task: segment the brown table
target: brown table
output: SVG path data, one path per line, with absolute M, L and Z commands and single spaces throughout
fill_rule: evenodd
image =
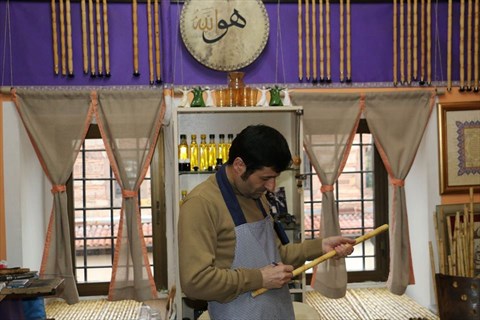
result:
M 43 296 L 54 296 L 59 294 L 63 288 L 64 278 L 58 278 L 40 279 L 34 278 L 30 280 L 30 281 L 28 286 L 23 288 L 12 288 L 4 287 L 0 292 L 0 301 L 4 299 L 18 299 L 31 298 Z

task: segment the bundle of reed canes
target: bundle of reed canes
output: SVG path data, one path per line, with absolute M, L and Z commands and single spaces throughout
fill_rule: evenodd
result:
M 469 277 L 475 277 L 475 263 L 474 230 L 474 211 L 473 188 L 470 188 L 470 202 L 464 205 L 464 212 L 458 211 L 453 215 L 445 215 L 442 208 L 439 216 L 446 219 L 440 223 L 447 227 L 445 232 L 441 235 L 439 231 L 439 224 L 435 218 L 436 239 L 439 253 L 439 272 L 446 275 Z

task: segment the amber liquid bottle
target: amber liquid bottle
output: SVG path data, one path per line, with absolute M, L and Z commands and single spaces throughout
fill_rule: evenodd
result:
M 233 139 L 233 134 L 228 134 L 227 137 L 228 139 L 226 143 L 225 144 L 224 153 L 222 157 L 223 157 L 223 163 L 226 163 L 228 160 L 229 152 Z
M 190 149 L 190 170 L 193 171 L 198 171 L 199 169 L 199 147 L 196 140 L 196 134 L 192 134 L 191 136 Z
M 217 154 L 217 145 L 215 140 L 215 136 L 214 134 L 210 134 L 209 136 L 208 151 L 208 170 L 211 171 L 215 168 L 216 164 Z
M 201 138 L 199 146 L 199 170 L 202 171 L 207 171 L 208 167 L 208 146 L 206 140 L 206 136 L 205 134 L 201 134 Z
M 179 167 L 179 171 L 187 171 L 187 167 L 189 163 L 189 152 L 187 140 L 185 134 L 181 134 L 180 137 L 180 142 L 178 146 L 178 155 Z
M 219 134 L 218 150 L 217 157 L 217 163 L 216 163 L 218 166 L 218 160 L 219 158 L 222 162 L 220 163 L 222 164 L 226 161 L 225 154 L 225 147 L 226 149 L 225 140 L 225 135 L 223 134 Z

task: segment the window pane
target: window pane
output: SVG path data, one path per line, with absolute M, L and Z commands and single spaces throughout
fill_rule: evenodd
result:
M 364 173 L 363 186 L 363 194 L 364 194 L 363 198 L 366 200 L 373 200 L 374 194 L 374 176 L 373 172 L 368 172 L 370 173 Z
M 82 189 L 83 191 L 83 181 L 79 181 L 75 180 L 74 182 L 73 180 L 74 194 L 74 207 L 77 208 L 83 208 L 84 199 Z
M 338 200 L 361 199 L 362 197 L 362 177 L 361 173 L 344 173 L 340 175 L 337 181 L 338 195 Z
M 82 190 L 84 185 L 80 185 L 82 189 L 78 190 L 78 193 L 82 193 L 85 192 L 85 203 L 84 201 L 85 208 L 101 208 L 110 207 L 110 188 L 111 182 L 108 180 L 91 180 L 85 181 L 84 186 L 85 190 Z
M 87 274 L 88 282 L 110 282 L 111 280 L 112 268 L 110 267 L 105 267 L 103 268 L 91 268 L 87 269 Z M 90 267 L 94 265 L 98 262 L 100 264 L 103 258 L 104 257 L 99 257 L 98 261 L 94 259 L 89 264 Z
M 90 179 L 99 179 L 110 176 L 109 171 L 110 173 L 110 166 L 109 162 L 108 157 L 105 151 L 92 151 L 88 152 L 85 152 L 85 178 Z
M 84 142 L 85 150 L 105 150 L 103 140 L 100 138 L 95 139 L 91 138 L 93 139 L 86 139 Z

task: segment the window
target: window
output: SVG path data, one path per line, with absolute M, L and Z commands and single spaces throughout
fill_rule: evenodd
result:
M 370 231 L 388 221 L 388 185 L 387 174 L 379 155 L 375 148 L 372 136 L 364 119 L 360 123 L 350 151 L 348 159 L 343 171 L 334 187 L 336 205 L 339 216 L 339 222 L 342 235 L 352 237 L 357 237 Z M 349 275 L 349 282 L 370 281 L 385 281 L 388 274 L 388 237 L 383 234 L 357 245 L 356 244 L 354 253 L 346 259 L 346 264 Z M 320 191 L 321 184 L 316 173 L 305 155 L 305 165 L 304 170 L 306 177 L 304 198 L 305 232 L 306 239 L 319 237 L 322 200 L 322 195 Z
M 92 124 L 74 165 L 72 176 L 68 184 L 69 210 L 71 221 L 72 251 L 75 274 L 80 295 L 88 295 L 107 294 L 111 278 L 116 239 L 120 218 L 120 213 L 122 202 L 122 193 L 111 169 L 109 160 L 97 126 Z M 154 260 L 153 254 L 154 232 L 155 226 L 152 215 L 152 187 L 151 170 L 149 169 L 138 194 L 142 226 L 150 262 L 153 270 Z M 155 200 L 156 210 L 159 203 Z

